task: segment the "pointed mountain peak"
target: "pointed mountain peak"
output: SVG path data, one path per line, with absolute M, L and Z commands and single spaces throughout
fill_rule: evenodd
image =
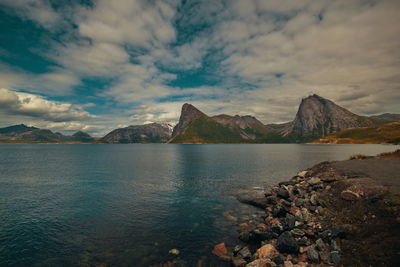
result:
M 174 137 L 179 134 L 184 132 L 186 128 L 186 127 L 191 121 L 200 117 L 204 117 L 207 118 L 208 116 L 192 105 L 187 103 L 185 103 L 182 107 L 180 116 L 179 123 L 174 127 L 172 137 Z
M 206 115 L 194 106 L 192 104 L 186 103 L 182 106 L 181 115 L 182 116 L 184 114 L 188 114 L 206 116 Z

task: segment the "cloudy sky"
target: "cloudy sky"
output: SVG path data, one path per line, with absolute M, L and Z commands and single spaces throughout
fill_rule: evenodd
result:
M 302 97 L 315 93 L 332 100 L 358 114 L 367 115 L 389 112 L 400 113 L 400 1 L 396 0 L 202 0 L 195 1 L 155 0 L 58 0 L 0 0 L 0 127 L 23 123 L 66 133 L 81 130 L 99 136 L 117 127 L 150 122 L 177 123 L 182 103 L 189 102 L 210 115 L 222 113 L 255 116 L 264 123 L 292 121 Z

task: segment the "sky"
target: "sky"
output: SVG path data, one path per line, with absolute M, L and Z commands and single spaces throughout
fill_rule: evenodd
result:
M 253 115 L 265 124 L 292 121 L 302 98 L 314 93 L 331 100 L 357 114 L 370 115 L 388 112 L 400 114 L 400 0 L 197 0 L 189 1 L 161 0 L 97 0 L 0 0 L 0 127 L 23 123 L 68 134 L 81 129 L 95 136 L 101 136 L 115 128 L 153 122 L 177 124 L 182 103 L 191 103 L 207 114 Z

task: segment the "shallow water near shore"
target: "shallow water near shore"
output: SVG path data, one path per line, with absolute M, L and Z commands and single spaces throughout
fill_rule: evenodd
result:
M 347 159 L 354 154 L 374 155 L 383 152 L 393 151 L 400 146 L 378 145 L 307 145 L 285 144 L 247 145 L 153 145 L 0 145 L 0 266 L 93 266 L 104 264 L 111 266 L 146 266 L 179 258 L 190 267 L 200 261 L 222 265 L 210 252 L 215 244 L 223 241 L 234 244 L 236 237 L 236 225 L 258 210 L 237 202 L 233 194 L 243 188 L 272 185 L 280 181 L 287 180 L 299 171 L 322 161 Z M 168 253 L 174 247 L 181 253 L 177 256 Z

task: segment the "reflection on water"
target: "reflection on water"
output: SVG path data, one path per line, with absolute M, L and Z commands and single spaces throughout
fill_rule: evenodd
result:
M 214 244 L 224 241 L 233 244 L 236 238 L 236 226 L 247 219 L 256 211 L 252 208 L 238 203 L 231 194 L 245 187 L 270 185 L 289 178 L 298 171 L 321 161 L 345 159 L 354 154 L 374 154 L 397 149 L 393 146 L 373 145 L 0 145 L 0 235 L 0 266 L 93 266 L 104 264 L 111 266 L 146 266 L 179 258 L 190 267 L 200 260 L 208 263 L 215 262 L 222 265 L 210 252 Z M 168 253 L 173 247 L 181 252 L 178 256 Z

